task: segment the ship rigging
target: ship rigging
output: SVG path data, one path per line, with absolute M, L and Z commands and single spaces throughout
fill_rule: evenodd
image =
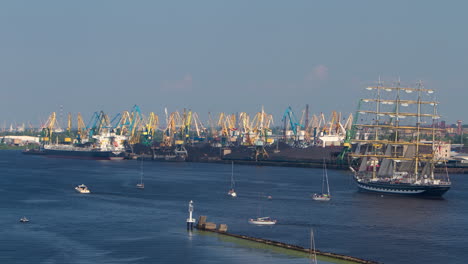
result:
M 360 190 L 373 192 L 412 195 L 440 196 L 450 189 L 451 183 L 448 174 L 438 175 L 434 174 L 435 164 L 443 161 L 435 154 L 437 149 L 444 143 L 439 140 L 437 136 L 439 130 L 435 127 L 436 121 L 439 117 L 437 110 L 438 101 L 424 99 L 433 95 L 434 90 L 424 88 L 420 81 L 416 88 L 394 87 L 385 87 L 380 81 L 378 86 L 366 87 L 369 91 L 374 92 L 375 97 L 370 99 L 361 99 L 359 105 L 367 108 L 358 110 L 358 114 L 372 118 L 367 124 L 362 117 L 361 122 L 354 124 L 356 131 L 355 137 L 352 141 L 355 145 L 355 151 L 350 155 L 352 163 L 350 168 L 354 173 L 354 178 Z M 412 96 L 416 98 L 406 98 Z

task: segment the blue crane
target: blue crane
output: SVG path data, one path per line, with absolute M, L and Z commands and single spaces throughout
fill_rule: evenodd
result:
M 87 130 L 89 134 L 88 136 L 91 141 L 92 137 L 96 131 L 97 124 L 100 118 L 98 112 L 94 112 L 91 118 L 86 127 Z
M 298 120 L 295 115 L 291 107 L 290 106 L 285 110 L 282 121 L 284 122 L 285 137 L 286 135 L 286 123 L 288 118 L 289 120 L 289 122 L 294 135 L 294 140 L 297 141 L 298 135 L 298 127 L 303 128 L 304 128 L 304 126 L 298 122 Z
M 117 115 L 116 113 L 116 117 L 115 115 L 110 122 L 111 128 L 116 129 L 118 129 L 122 119 L 122 115 L 123 114 L 119 113 Z
M 137 127 L 139 122 L 143 121 L 143 117 L 141 113 L 141 111 L 138 105 L 135 104 L 133 107 L 133 109 L 131 115 L 132 117 L 131 122 L 129 128 L 129 130 L 134 132 L 134 131 Z
M 107 127 L 109 126 L 109 122 L 108 118 L 104 112 L 100 110 L 99 114 L 98 112 L 94 112 L 92 117 L 87 126 L 87 128 L 89 132 L 89 139 L 91 139 L 94 134 L 98 134 L 100 133 L 102 128 Z

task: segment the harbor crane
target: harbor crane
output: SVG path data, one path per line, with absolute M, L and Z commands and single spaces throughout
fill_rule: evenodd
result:
M 146 120 L 144 124 L 142 135 L 142 143 L 147 146 L 151 146 L 153 143 L 154 135 L 157 128 L 159 124 L 159 118 L 155 113 L 151 112 Z
M 78 113 L 77 116 L 77 131 L 76 140 L 79 145 L 88 141 L 88 133 L 87 128 L 83 120 L 81 113 Z
M 110 124 L 109 117 L 102 111 L 98 112 L 100 113 L 94 112 L 94 113 L 92 117 L 87 126 L 88 133 L 89 133 L 88 137 L 89 139 L 93 138 L 93 135 L 97 135 L 101 133 L 103 129 L 108 128 L 109 128 Z
M 297 119 L 290 105 L 284 112 L 282 121 L 284 122 L 284 137 L 286 142 L 288 137 L 287 128 L 287 122 L 289 119 L 289 124 L 293 133 L 293 141 L 294 145 L 298 144 L 299 140 L 299 135 L 298 130 L 299 132 L 301 128 L 304 129 L 304 127 Z
M 43 144 L 47 144 L 51 141 L 53 133 L 58 126 L 58 124 L 55 111 L 54 113 L 53 111 L 52 113 L 42 128 L 41 136 L 41 140 Z
M 70 113 L 68 113 L 67 118 L 67 122 L 66 137 L 64 138 L 64 142 L 69 144 L 72 143 L 72 114 Z

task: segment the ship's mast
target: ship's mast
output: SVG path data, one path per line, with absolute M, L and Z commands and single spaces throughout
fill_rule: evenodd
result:
M 394 142 L 398 142 L 399 140 L 399 123 L 400 101 L 400 77 L 398 80 L 396 92 L 396 108 L 395 131 L 395 135 Z M 390 155 L 395 156 L 396 156 L 397 150 L 397 145 L 393 145 L 393 153 Z M 395 174 L 396 170 L 396 160 L 393 160 L 393 175 Z
M 398 140 L 398 136 L 399 118 L 400 118 L 399 115 L 400 108 L 399 110 L 400 104 L 400 80 L 399 78 L 396 92 L 397 92 L 396 97 L 396 115 L 395 126 L 396 128 L 395 133 L 395 137 L 394 141 L 397 142 Z
M 379 140 L 379 136 L 378 131 L 379 133 L 380 118 L 380 106 L 381 98 L 380 91 L 382 87 L 382 83 L 379 75 L 379 80 L 377 88 L 377 94 L 376 113 L 376 120 L 375 137 L 375 141 L 377 141 Z M 377 162 L 373 161 L 374 162 L 372 168 L 373 168 L 372 173 L 372 178 L 375 179 L 377 178 Z M 376 146 L 382 146 L 379 144 L 374 144 L 373 150 L 374 154 L 377 154 L 376 148 L 378 147 Z
M 379 76 L 379 80 L 377 88 L 377 95 L 376 112 L 376 126 L 380 125 L 379 124 L 380 110 L 380 103 L 381 99 L 380 95 L 380 91 L 382 87 L 382 83 Z M 376 127 L 375 132 L 375 140 L 378 140 L 378 131 L 379 131 L 378 127 Z
M 414 175 L 416 181 L 418 179 L 419 159 L 419 150 L 420 136 L 421 116 L 421 95 L 422 83 L 420 80 L 418 83 L 418 90 L 417 109 L 417 124 L 416 122 L 417 128 L 416 143 L 415 162 L 415 166 Z
M 431 180 L 434 180 L 434 168 L 435 166 L 434 161 L 435 155 L 434 157 L 435 151 L 435 120 L 437 112 L 436 109 L 436 103 L 434 103 L 433 108 L 432 127 L 432 148 L 431 155 L 432 153 L 430 168 L 431 168 L 430 173 Z
M 361 151 L 357 151 L 351 155 L 356 158 L 371 158 L 364 161 L 373 168 L 367 173 L 372 179 L 376 179 L 379 169 L 376 165 L 385 159 L 389 159 L 393 160 L 393 173 L 388 169 L 384 172 L 390 175 L 401 169 L 405 171 L 410 170 L 409 177 L 414 181 L 420 179 L 422 174 L 421 170 L 422 166 L 420 162 L 430 162 L 424 170 L 424 174 L 429 174 L 429 169 L 431 178 L 435 177 L 433 172 L 434 166 L 434 155 L 436 144 L 436 138 L 435 134 L 437 130 L 435 121 L 438 118 L 437 109 L 438 102 L 431 100 L 423 101 L 424 93 L 432 94 L 435 91 L 428 89 L 424 89 L 422 81 L 419 81 L 416 88 L 402 87 L 399 79 L 395 86 L 384 87 L 379 77 L 378 86 L 365 88 L 370 91 L 376 91 L 374 99 L 361 99 L 360 102 L 368 103 L 372 103 L 371 111 L 361 109 L 360 106 L 357 113 L 370 114 L 376 118 L 369 124 L 359 124 L 360 129 L 363 131 L 370 129 L 368 137 L 354 139 L 353 142 L 358 143 L 364 142 L 370 149 L 361 155 Z M 422 150 L 422 146 L 432 147 L 432 155 L 419 154 Z M 381 91 L 395 92 L 393 99 L 384 99 Z M 432 142 L 422 143 L 423 135 L 422 133 L 427 134 L 432 133 Z M 402 118 L 409 117 L 417 123 L 413 125 L 402 124 Z M 425 127 L 423 122 L 429 117 L 433 118 L 433 122 L 432 127 Z M 402 107 L 412 105 L 418 107 L 412 111 L 407 112 L 403 111 Z M 413 140 L 409 141 L 401 138 L 412 131 L 413 136 Z M 414 93 L 413 98 L 402 98 L 403 92 L 410 93 Z M 426 108 L 425 105 L 433 106 L 433 112 L 425 113 Z M 392 110 L 387 109 L 385 105 L 395 105 Z M 386 118 L 382 119 L 382 116 L 391 117 L 388 123 Z M 381 148 L 385 146 L 385 153 Z M 404 165 L 397 162 L 405 162 Z M 392 135 L 387 134 L 391 131 Z M 403 150 L 400 154 L 400 149 Z

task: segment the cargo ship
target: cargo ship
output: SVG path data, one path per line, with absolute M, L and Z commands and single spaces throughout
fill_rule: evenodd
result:
M 438 102 L 430 98 L 435 90 L 423 89 L 421 81 L 416 88 L 390 87 L 385 87 L 380 84 L 375 87 L 367 87 L 375 96 L 370 99 L 361 99 L 355 120 L 360 120 L 363 122 L 353 125 L 352 143 L 356 146 L 354 152 L 350 154 L 352 164 L 350 168 L 354 175 L 354 179 L 359 190 L 368 192 L 416 196 L 429 196 L 440 197 L 451 188 L 451 183 L 448 173 L 435 174 L 435 164 L 443 164 L 444 160 L 439 150 L 446 144 L 438 140 L 435 120 L 439 118 L 437 111 Z M 364 121 L 366 118 L 369 122 Z
M 283 142 L 278 142 L 277 144 L 264 147 L 250 147 L 244 146 L 232 147 L 224 149 L 222 159 L 227 160 L 247 161 L 258 162 L 283 162 L 293 164 L 306 163 L 317 164 L 317 166 L 322 167 L 324 158 L 328 164 L 335 164 L 339 162 L 338 157 L 343 150 L 343 146 L 327 146 L 325 147 L 312 145 L 302 148 L 291 146 Z
M 42 154 L 49 157 L 64 158 L 81 159 L 104 160 L 121 160 L 126 157 L 126 153 L 124 143 L 127 137 L 118 135 L 112 132 L 107 132 L 92 137 L 96 140 L 92 143 L 88 142 L 84 144 L 45 144 L 41 150 Z
M 107 151 L 96 148 L 90 147 L 85 147 L 65 145 L 46 145 L 42 151 L 45 156 L 57 158 L 67 158 L 82 159 L 105 160 L 121 160 L 125 158 L 125 153 L 121 151 Z

